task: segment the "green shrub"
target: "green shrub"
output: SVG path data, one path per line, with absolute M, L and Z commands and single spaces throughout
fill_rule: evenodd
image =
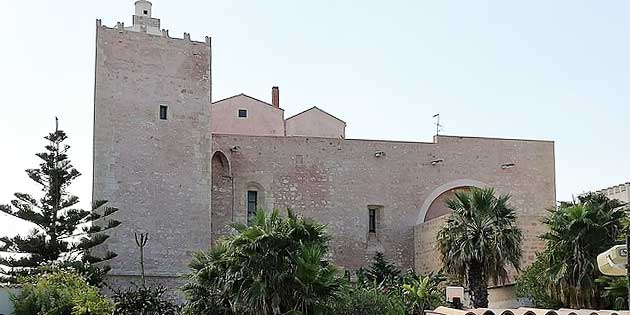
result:
M 37 276 L 20 279 L 22 286 L 22 290 L 18 295 L 11 298 L 15 311 L 14 315 L 31 315 L 35 314 L 58 315 L 110 315 L 113 310 L 113 303 L 104 296 L 99 293 L 98 289 L 90 285 L 78 275 L 65 271 L 56 271 L 51 273 Z
M 548 289 L 549 287 L 548 278 L 544 276 L 548 267 L 547 252 L 544 252 L 539 254 L 534 262 L 522 271 L 517 280 L 516 287 L 516 298 L 528 300 L 532 305 L 538 308 L 555 308 L 562 307 L 562 304 L 551 297 Z
M 380 314 L 385 315 L 405 315 L 405 310 L 403 304 L 397 297 L 388 295 L 376 289 L 360 289 L 349 289 L 341 295 L 341 297 L 331 302 L 331 308 L 324 314 L 329 315 L 343 314 L 364 315 Z
M 166 291 L 165 287 L 150 288 L 152 287 L 141 287 L 135 286 L 122 290 L 116 291 L 113 298 L 114 299 L 115 307 L 114 315 L 134 315 L 138 314 L 149 315 L 174 315 L 179 314 L 179 309 L 177 305 L 163 296 Z

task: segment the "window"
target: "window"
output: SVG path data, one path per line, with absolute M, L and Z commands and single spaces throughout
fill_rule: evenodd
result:
M 251 190 L 247 192 L 247 215 L 248 221 L 255 217 L 256 215 L 258 196 L 258 191 L 251 191 Z
M 167 118 L 167 108 L 169 108 L 165 105 L 160 105 L 159 115 L 161 120 L 166 120 Z
M 148 15 L 148 10 L 144 10 L 143 13 L 143 14 Z
M 247 110 L 243 109 L 239 109 L 238 112 L 238 117 L 242 118 L 246 118 L 247 116 Z
M 376 233 L 376 208 L 369 208 L 369 232 L 372 233 Z

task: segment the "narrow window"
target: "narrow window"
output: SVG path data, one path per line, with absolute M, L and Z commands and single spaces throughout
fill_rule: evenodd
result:
M 248 221 L 253 219 L 256 215 L 257 205 L 258 196 L 258 192 L 256 191 L 248 191 L 247 194 L 247 213 Z
M 167 118 L 167 108 L 169 108 L 165 105 L 160 105 L 160 109 L 159 113 L 161 121 L 162 120 L 166 120 Z
M 238 112 L 238 117 L 242 118 L 246 118 L 247 116 L 247 110 L 243 109 L 239 109 Z
M 369 232 L 372 233 L 376 233 L 376 209 L 374 208 L 369 208 Z

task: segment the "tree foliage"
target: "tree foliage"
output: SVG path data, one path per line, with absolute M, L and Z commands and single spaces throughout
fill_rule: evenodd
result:
M 14 306 L 14 315 L 21 315 L 46 314 L 49 315 L 110 315 L 113 310 L 113 303 L 106 297 L 100 294 L 98 288 L 91 286 L 83 279 L 78 275 L 65 271 L 55 271 L 50 273 L 44 273 L 37 276 L 29 276 L 21 279 L 21 291 L 18 295 L 11 298 Z
M 42 160 L 38 168 L 25 170 L 29 178 L 41 186 L 43 193 L 42 197 L 37 199 L 26 193 L 15 193 L 10 205 L 0 205 L 0 211 L 12 216 L 31 223 L 36 227 L 26 236 L 0 237 L 0 251 L 12 254 L 7 258 L 0 258 L 0 265 L 10 267 L 8 281 L 15 282 L 17 275 L 37 273 L 37 267 L 50 264 L 59 260 L 72 261 L 78 259 L 89 264 L 99 263 L 115 257 L 114 253 L 109 252 L 99 257 L 90 254 L 90 250 L 104 242 L 107 238 L 106 231 L 119 225 L 119 221 L 105 219 L 117 211 L 117 209 L 105 206 L 105 201 L 94 202 L 90 211 L 74 208 L 79 202 L 79 198 L 68 193 L 68 187 L 80 174 L 72 165 L 67 154 L 70 146 L 64 143 L 68 136 L 61 130 L 56 130 L 44 138 L 48 141 L 44 151 L 35 155 Z
M 621 202 L 609 199 L 602 194 L 589 194 L 584 196 L 580 196 L 578 202 L 563 203 L 558 207 L 550 211 L 549 216 L 543 221 L 549 230 L 540 237 L 546 241 L 546 255 L 540 257 L 546 265 L 546 275 L 551 296 L 555 299 L 572 308 L 599 308 L 606 307 L 608 302 L 601 298 L 603 287 L 595 281 L 601 274 L 598 269 L 596 259 L 597 255 L 606 250 L 616 243 L 623 226 L 622 221 L 625 215 Z
M 374 257 L 372 263 L 366 273 L 367 280 L 374 282 L 378 284 L 385 282 L 389 283 L 394 282 L 399 278 L 401 271 L 393 263 L 388 261 L 383 253 L 377 252 Z
M 236 233 L 221 240 L 209 251 L 196 253 L 190 265 L 191 272 L 183 289 L 188 301 L 185 311 L 189 314 L 313 314 L 341 291 L 342 279 L 337 275 L 337 271 L 325 258 L 329 238 L 324 226 L 296 216 L 289 210 L 286 218 L 282 217 L 276 209 L 268 215 L 263 211 L 258 211 L 248 227 L 241 224 L 231 224 Z
M 402 303 L 405 313 L 409 315 L 422 315 L 426 309 L 433 309 L 444 304 L 444 295 L 445 293 L 443 284 L 446 279 L 445 275 L 439 274 L 418 275 L 411 269 L 403 273 L 381 253 L 376 253 L 370 266 L 366 269 L 360 269 L 356 272 L 357 280 L 353 287 L 351 286 L 350 294 L 360 292 L 360 290 L 374 290 L 383 294 L 383 295 L 391 298 L 393 304 Z
M 456 192 L 454 199 L 447 200 L 446 205 L 453 211 L 445 224 L 438 233 L 437 239 L 439 250 L 445 270 L 461 280 L 466 281 L 471 290 L 474 307 L 488 307 L 488 281 L 491 280 L 495 283 L 504 282 L 508 276 L 506 267 L 511 266 L 518 270 L 520 266 L 522 234 L 517 224 L 516 212 L 509 204 L 510 195 L 506 194 L 496 197 L 494 188 L 473 188 L 469 191 Z
M 525 299 L 534 306 L 538 308 L 552 309 L 556 309 L 562 306 L 562 303 L 554 299 L 551 295 L 548 289 L 550 285 L 549 278 L 544 276 L 547 270 L 547 252 L 538 253 L 537 259 L 530 265 L 522 271 L 517 280 L 516 289 L 516 296 L 520 299 Z

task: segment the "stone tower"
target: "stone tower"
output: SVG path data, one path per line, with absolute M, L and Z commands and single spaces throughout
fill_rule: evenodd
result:
M 171 38 L 166 30 L 160 30 L 160 20 L 151 16 L 151 2 L 137 0 L 131 28 L 121 23 L 112 28 L 104 26 L 97 19 L 96 40 L 94 126 L 93 200 L 108 200 L 110 205 L 120 209 L 118 219 L 123 223 L 112 232 L 103 249 L 112 251 L 120 255 L 111 262 L 110 280 L 125 282 L 139 274 L 138 250 L 134 241 L 134 232 L 149 232 L 149 241 L 145 251 L 145 266 L 147 278 L 167 284 L 178 274 L 184 271 L 193 251 L 209 248 L 210 240 L 210 166 L 211 134 L 210 117 L 211 91 L 211 50 L 209 37 L 203 42 L 192 41 L 186 32 L 182 38 Z

